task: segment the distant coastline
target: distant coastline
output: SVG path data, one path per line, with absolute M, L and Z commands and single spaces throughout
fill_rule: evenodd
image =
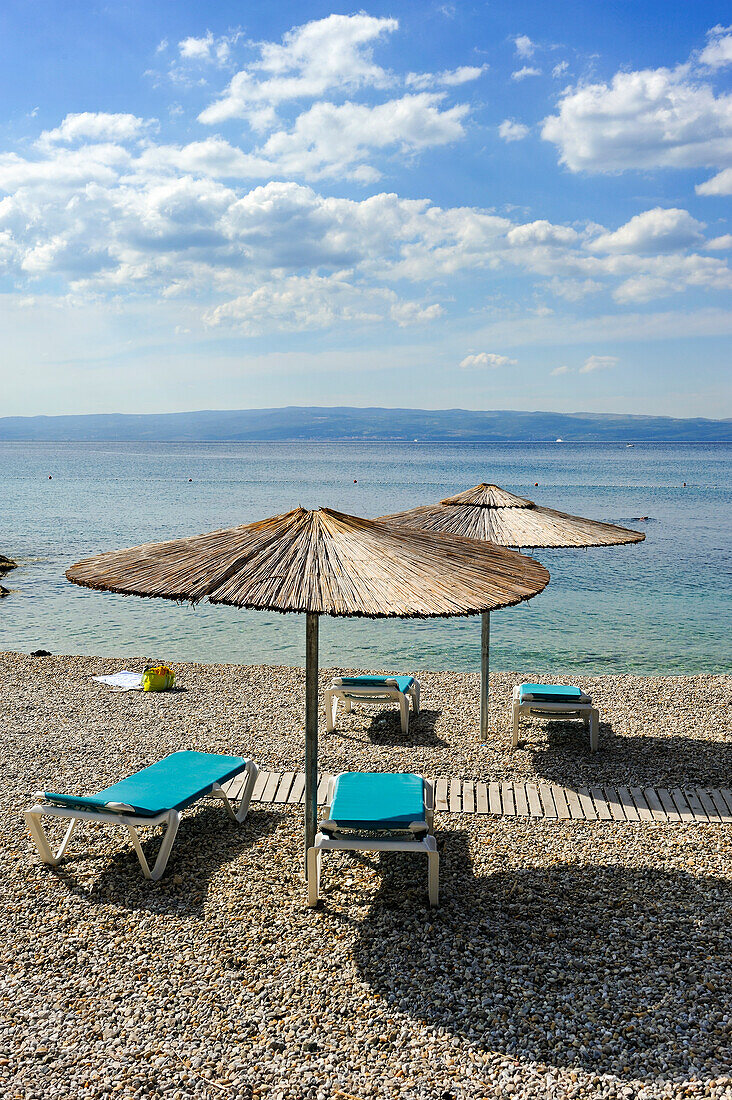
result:
M 534 443 L 672 442 L 695 443 L 732 442 L 732 419 L 679 418 L 614 414 L 494 411 L 289 406 L 284 408 L 151 414 L 91 414 L 20 417 L 0 417 L 0 442 L 157 442 L 196 443 L 247 442 Z

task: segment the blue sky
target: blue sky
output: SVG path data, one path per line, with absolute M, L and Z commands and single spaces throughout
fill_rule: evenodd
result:
M 6 0 L 0 11 L 0 296 L 0 415 L 165 411 L 300 404 L 494 408 L 730 416 L 732 125 L 732 35 L 726 3 L 620 2 L 373 3 L 361 10 L 332 3 L 121 2 L 107 4 Z

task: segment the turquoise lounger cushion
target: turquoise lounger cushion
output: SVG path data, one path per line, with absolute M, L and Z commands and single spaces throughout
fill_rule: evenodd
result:
M 414 676 L 382 676 L 364 675 L 366 676 L 344 677 L 339 678 L 343 686 L 366 687 L 393 686 L 394 685 L 386 685 L 386 681 L 390 680 L 395 682 L 400 692 L 404 693 L 410 688 L 414 681 Z
M 553 702 L 579 702 L 588 698 L 579 688 L 570 685 L 544 684 L 521 684 L 520 689 L 520 701 Z
M 350 772 L 339 776 L 336 781 L 329 818 L 340 826 L 371 830 L 408 828 L 411 822 L 425 822 L 424 781 L 419 775 L 405 773 L 362 773 Z
M 79 797 L 45 792 L 46 799 L 76 808 L 101 810 L 107 802 L 118 802 L 132 806 L 136 812 L 144 816 L 154 816 L 172 809 L 182 810 L 210 791 L 214 783 L 223 783 L 243 770 L 248 762 L 242 758 L 187 750 L 174 753 L 90 797 Z

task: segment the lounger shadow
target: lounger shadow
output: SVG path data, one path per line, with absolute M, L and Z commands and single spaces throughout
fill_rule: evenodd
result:
M 436 725 L 443 711 L 421 709 L 418 716 L 410 722 L 408 733 L 404 734 L 401 729 L 398 715 L 393 711 L 383 711 L 372 716 L 370 725 L 367 731 L 369 739 L 374 745 L 413 746 L 444 746 L 449 743 L 436 734 Z
M 243 823 L 234 829 L 222 822 L 221 810 L 212 804 L 200 803 L 193 811 L 184 815 L 166 873 L 161 880 L 153 884 L 141 876 L 134 851 L 123 842 L 112 855 L 105 855 L 96 843 L 92 849 L 81 849 L 66 858 L 59 867 L 46 869 L 71 893 L 94 905 L 114 906 L 135 911 L 193 917 L 203 917 L 212 882 L 221 870 L 243 858 L 265 838 L 282 827 L 282 814 L 253 808 Z M 152 861 L 160 839 L 154 834 L 142 842 L 147 858 Z M 250 871 L 243 864 L 241 874 L 248 877 Z M 238 875 L 239 871 L 232 866 L 230 873 Z

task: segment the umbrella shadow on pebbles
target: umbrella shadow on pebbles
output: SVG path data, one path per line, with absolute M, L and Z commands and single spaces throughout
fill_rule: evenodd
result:
M 601 722 L 598 753 L 590 754 L 588 736 L 579 722 L 548 723 L 546 728 L 522 726 L 519 747 L 530 754 L 533 770 L 542 778 L 565 786 L 614 784 L 650 787 L 724 786 L 726 777 L 732 772 L 732 743 L 698 739 L 683 736 L 623 735 L 613 734 L 611 725 Z
M 732 903 L 732 889 L 726 880 L 644 867 L 569 864 L 511 869 L 477 878 L 473 873 L 465 834 L 449 835 L 441 871 L 441 904 L 425 921 L 424 909 L 415 916 L 418 885 L 414 857 L 393 855 L 381 860 L 382 888 L 360 928 L 354 950 L 357 969 L 372 989 L 400 1012 L 436 1028 L 444 1027 L 459 1040 L 481 1049 L 561 1067 L 613 1074 L 625 1080 L 674 1077 L 689 1074 L 712 1077 L 725 1073 L 725 1022 L 732 1010 L 732 988 L 724 977 L 732 963 L 724 912 Z
M 51 873 L 57 875 L 70 891 L 93 903 L 111 904 L 137 911 L 194 916 L 202 916 L 211 880 L 219 870 L 233 862 L 265 836 L 275 831 L 281 823 L 280 815 L 254 810 L 241 825 L 235 826 L 228 821 L 219 807 L 207 807 L 194 814 L 184 815 L 163 877 L 157 882 L 144 879 L 136 856 L 122 830 L 117 831 L 116 838 L 108 826 L 93 827 L 89 832 L 89 840 L 96 834 L 93 851 L 71 848 L 60 867 Z M 143 831 L 142 847 L 148 863 L 153 866 L 163 829 L 157 827 Z M 122 844 L 115 853 L 112 846 L 117 839 Z

